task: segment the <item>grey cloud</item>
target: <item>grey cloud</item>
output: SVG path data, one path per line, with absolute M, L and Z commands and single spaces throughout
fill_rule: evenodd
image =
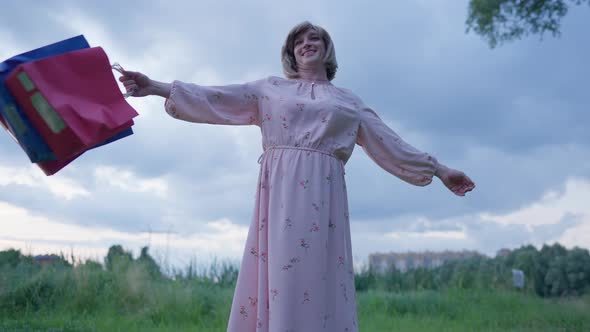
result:
M 590 171 L 590 149 L 582 145 L 573 145 L 563 146 L 557 145 L 540 147 L 526 154 L 515 155 L 495 148 L 472 147 L 460 161 L 453 162 L 453 155 L 439 157 L 441 161 L 451 167 L 458 168 L 468 174 L 476 184 L 475 190 L 462 197 L 455 196 L 436 177 L 428 187 L 417 187 L 399 180 L 376 165 L 365 156 L 357 156 L 347 163 L 347 176 L 351 214 L 356 215 L 363 219 L 382 219 L 400 215 L 421 214 L 433 219 L 439 219 L 481 211 L 504 213 L 538 200 L 547 190 L 560 190 L 568 177 L 575 176 L 587 178 Z M 363 154 L 360 150 L 356 153 Z
M 568 214 L 553 224 L 530 225 L 530 230 L 525 223 L 521 224 L 502 224 L 472 216 L 459 217 L 447 220 L 438 220 L 430 222 L 421 222 L 410 216 L 406 220 L 402 217 L 386 221 L 370 221 L 366 220 L 352 225 L 352 232 L 357 254 L 361 259 L 365 259 L 369 254 L 374 252 L 403 251 L 442 250 L 446 249 L 457 250 L 476 250 L 489 256 L 494 256 L 497 251 L 502 248 L 517 248 L 524 244 L 532 244 L 539 247 L 544 243 L 555 241 L 566 231 L 582 224 L 583 220 L 577 215 Z M 446 232 L 462 232 L 466 234 L 465 238 L 438 238 L 432 237 L 424 238 L 403 236 L 404 232 L 418 233 L 416 235 L 433 231 Z M 381 236 L 390 232 L 402 232 L 401 238 L 392 238 Z
M 560 39 L 546 38 L 542 43 L 532 37 L 491 51 L 479 37 L 465 32 L 467 1 L 444 4 L 417 2 L 298 2 L 291 5 L 269 1 L 247 2 L 207 1 L 173 4 L 163 1 L 145 2 L 141 5 L 112 1 L 63 1 L 34 5 L 12 2 L 2 5 L 10 14 L 0 22 L 0 29 L 20 38 L 19 47 L 35 47 L 70 36 L 75 32 L 51 18 L 71 11 L 83 13 L 96 22 L 110 40 L 113 53 L 129 63 L 127 69 L 143 71 L 159 80 L 179 79 L 200 81 L 199 73 L 211 71 L 223 82 L 234 83 L 254 75 L 281 75 L 279 51 L 288 29 L 300 21 L 309 20 L 327 28 L 335 42 L 340 68 L 334 83 L 353 90 L 386 121 L 399 124 L 409 133 L 424 138 L 417 147 L 431 153 L 447 165 L 465 171 L 479 186 L 465 198 L 454 197 L 436 178 L 429 187 L 415 187 L 392 177 L 368 159 L 358 145 L 346 168 L 352 224 L 356 220 L 387 219 L 421 215 L 437 220 L 484 211 L 502 213 L 537 200 L 546 190 L 558 188 L 568 176 L 590 177 L 590 137 L 584 125 L 589 121 L 587 96 L 590 46 L 582 43 L 588 22 L 577 10 L 567 14 Z M 108 225 L 121 230 L 136 230 L 144 225 L 167 228 L 173 219 L 184 219 L 187 230 L 199 228 L 198 221 L 227 217 L 243 225 L 250 222 L 258 173 L 256 160 L 261 149 L 256 129 L 244 129 L 244 136 L 235 137 L 217 126 L 179 122 L 165 115 L 161 97 L 134 102 L 143 116 L 137 119 L 134 136 L 87 153 L 61 173 L 75 178 L 95 193 L 93 200 L 61 201 L 46 193 L 15 186 L 0 188 L 0 198 L 71 223 Z M 132 194 L 95 186 L 91 175 L 98 164 L 132 169 L 139 177 L 169 177 L 174 197 L 167 201 L 147 195 Z M 0 134 L 0 164 L 15 167 L 29 165 L 24 153 L 4 134 Z M 437 226 L 441 230 L 455 230 L 460 224 L 429 225 L 405 221 L 418 232 Z M 514 228 L 511 243 L 527 239 L 523 229 Z M 500 226 L 489 226 L 494 237 L 508 236 Z M 487 229 L 485 224 L 471 223 L 470 229 L 478 232 Z M 455 245 L 444 241 L 432 246 Z M 467 247 L 480 245 L 471 241 Z

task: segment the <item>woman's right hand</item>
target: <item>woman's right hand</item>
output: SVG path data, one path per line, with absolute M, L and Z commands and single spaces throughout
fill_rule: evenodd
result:
M 141 97 L 150 95 L 154 94 L 154 87 L 151 79 L 147 76 L 139 72 L 128 71 L 124 71 L 122 76 L 119 79 L 125 87 L 127 92 L 133 91 L 132 96 L 137 97 Z
M 461 171 L 449 168 L 441 164 L 440 167 L 437 171 L 437 175 L 441 180 L 446 187 L 454 193 L 459 196 L 465 196 L 465 193 L 470 191 L 475 188 L 475 183 L 466 175 Z

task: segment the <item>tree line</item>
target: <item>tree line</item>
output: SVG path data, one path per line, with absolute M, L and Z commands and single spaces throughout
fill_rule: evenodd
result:
M 182 270 L 163 272 L 161 267 L 149 253 L 147 247 L 142 248 L 137 259 L 120 245 L 113 245 L 102 263 L 91 260 L 77 261 L 74 256 L 68 259 L 63 255 L 43 256 L 44 263 L 40 263 L 37 257 L 26 255 L 15 249 L 0 251 L 0 310 L 10 308 L 35 308 L 73 297 L 80 299 L 80 306 L 92 305 L 98 298 L 107 296 L 119 300 L 119 294 L 133 293 L 133 297 L 140 306 L 143 297 L 149 296 L 149 289 L 169 284 L 175 287 L 194 287 L 198 284 L 217 289 L 234 289 L 240 269 L 230 264 L 216 265 L 203 274 L 199 274 L 194 266 L 189 266 Z M 357 291 L 373 290 L 395 292 L 418 290 L 471 289 L 508 289 L 537 295 L 541 297 L 554 297 L 577 296 L 590 293 L 590 254 L 588 250 L 577 247 L 568 249 L 558 243 L 544 246 L 539 250 L 530 244 L 511 251 L 505 255 L 492 258 L 485 256 L 476 256 L 466 259 L 448 261 L 436 268 L 417 268 L 402 272 L 392 267 L 383 274 L 366 267 L 355 273 L 355 285 Z M 524 289 L 514 289 L 512 269 L 523 270 L 525 277 Z M 144 285 L 142 293 L 136 289 L 138 284 Z
M 530 244 L 511 251 L 507 255 L 491 258 L 484 256 L 477 256 L 462 260 L 449 261 L 436 268 L 417 268 L 405 272 L 401 272 L 392 266 L 384 273 L 379 273 L 370 267 L 364 269 L 355 276 L 356 288 L 360 291 L 371 289 L 381 289 L 387 291 L 402 291 L 409 290 L 455 288 L 514 289 L 512 269 L 517 269 L 523 271 L 525 276 L 524 292 L 534 293 L 542 297 L 578 296 L 590 292 L 590 255 L 587 249 L 576 247 L 569 250 L 560 244 L 556 243 L 552 245 L 543 245 L 540 250 Z

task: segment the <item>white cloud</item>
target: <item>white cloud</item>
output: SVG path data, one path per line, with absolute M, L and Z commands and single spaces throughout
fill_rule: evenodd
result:
M 482 219 L 491 221 L 506 225 L 511 225 L 520 224 L 525 225 L 534 237 L 535 226 L 544 225 L 552 225 L 557 224 L 568 218 L 574 218 L 578 225 L 565 230 L 562 234 L 555 234 L 551 242 L 558 242 L 563 245 L 570 248 L 576 246 L 586 248 L 590 248 L 590 206 L 588 203 L 590 195 L 590 181 L 582 178 L 570 178 L 565 182 L 564 189 L 561 193 L 556 191 L 548 191 L 540 200 L 513 212 L 503 215 L 495 215 L 487 213 L 481 214 Z
M 406 238 L 413 238 L 417 240 L 436 239 L 464 239 L 467 237 L 465 233 L 461 231 L 429 231 L 425 232 L 388 232 L 382 236 L 395 239 Z
M 568 214 L 584 216 L 585 221 L 590 222 L 590 206 L 587 201 L 590 196 L 590 181 L 580 178 L 571 178 L 566 181 L 564 191 L 560 193 L 553 190 L 547 191 L 540 200 L 523 207 L 521 209 L 502 215 L 496 215 L 489 213 L 484 213 L 480 214 L 481 219 L 496 222 L 502 224 L 522 224 L 531 226 L 534 225 L 555 224 Z
M 552 191 L 537 200 L 538 192 L 554 187 L 570 174 L 589 175 L 586 133 L 568 136 L 563 130 L 564 118 L 586 119 L 569 103 L 583 103 L 583 84 L 562 84 L 578 73 L 589 50 L 575 41 L 581 30 L 574 27 L 557 44 L 548 40 L 531 50 L 537 55 L 532 63 L 525 41 L 490 51 L 478 35 L 464 33 L 459 4 L 450 7 L 422 0 L 416 5 L 377 4 L 380 10 L 365 11 L 361 4 L 338 6 L 322 3 L 312 16 L 301 4 L 287 10 L 276 2 L 231 6 L 219 1 L 209 1 L 206 12 L 191 10 L 203 5 L 170 6 L 156 3 L 141 9 L 129 22 L 91 6 L 54 8 L 30 12 L 23 6 L 0 25 L 0 55 L 6 57 L 55 41 L 56 35 L 84 33 L 92 46 L 102 45 L 111 60 L 121 63 L 126 69 L 140 71 L 159 81 L 178 79 L 208 85 L 246 81 L 280 73 L 279 49 L 288 29 L 305 18 L 328 28 L 336 42 L 340 66 L 337 83 L 363 93 L 392 128 L 411 144 L 468 173 L 479 184 L 473 195 L 457 202 L 439 182 L 432 188 L 407 187 L 381 173 L 378 178 L 367 173 L 377 169 L 363 153 L 349 164 L 351 208 L 358 205 L 361 219 L 373 214 L 384 220 L 395 205 L 394 227 L 383 227 L 392 220 L 371 221 L 381 229 L 367 229 L 365 223 L 353 217 L 354 254 L 364 258 L 375 250 L 472 249 L 492 251 L 506 244 L 514 246 L 533 240 L 539 243 L 555 239 L 568 245 L 590 246 L 588 212 L 583 203 L 588 194 L 587 182 L 571 180 L 564 190 Z M 257 169 L 255 161 L 261 151 L 259 128 L 207 126 L 177 122 L 164 113 L 162 97 L 127 99 L 142 115 L 136 119 L 135 136 L 85 155 L 58 175 L 46 178 L 39 169 L 0 167 L 0 193 L 21 205 L 26 217 L 33 211 L 65 221 L 99 225 L 107 222 L 123 231 L 115 231 L 106 226 L 74 229 L 57 225 L 55 229 L 88 240 L 84 245 L 58 236 L 45 241 L 23 236 L 21 240 L 5 239 L 2 243 L 21 243 L 54 252 L 62 246 L 76 246 L 76 251 L 95 250 L 103 255 L 110 241 L 122 241 L 133 247 L 149 243 L 164 247 L 171 242 L 185 256 L 212 248 L 226 254 L 220 243 L 231 243 L 230 255 L 240 256 L 246 229 L 233 222 L 250 219 Z M 578 54 L 562 66 L 541 72 L 544 79 L 530 79 L 540 64 L 572 54 Z M 43 23 L 44 29 L 16 31 L 14 22 L 25 16 Z M 172 232 L 128 232 L 139 225 L 176 229 L 193 235 L 182 236 Z M 428 17 L 429 24 L 413 27 L 411 34 L 390 34 L 413 24 L 415 17 Z M 362 52 L 362 45 L 376 45 L 385 38 L 391 41 L 378 52 Z M 9 214 L 3 204 L 0 234 L 16 221 L 6 221 Z M 352 17 L 365 23 L 361 29 L 351 29 L 345 22 Z M 373 20 L 376 12 L 384 17 L 395 11 L 397 20 Z M 411 129 L 436 119 L 431 131 Z M 243 25 L 252 12 L 259 13 L 259 22 Z M 409 126 L 406 115 L 415 113 L 420 123 Z M 538 141 L 557 139 L 554 146 L 544 147 Z M 118 3 L 122 12 L 133 10 L 133 5 Z M 496 100 L 516 100 L 516 105 L 496 104 Z M 564 136 L 582 145 L 568 148 Z M 232 221 L 220 218 L 220 212 L 237 217 Z M 12 149 L 4 157 L 10 158 L 23 152 Z M 427 214 L 430 219 L 407 214 L 416 212 Z M 494 148 L 472 148 L 478 142 Z M 196 220 L 218 220 L 194 226 Z M 543 91 L 551 91 L 550 97 L 539 99 Z M 220 24 L 218 13 L 223 13 L 226 24 Z M 53 196 L 71 201 L 62 205 Z M 572 215 L 575 223 L 561 223 Z M 366 63 L 373 63 L 373 70 L 366 71 Z M 128 210 L 130 204 L 144 209 Z M 148 20 L 157 24 L 136 24 Z M 20 193 L 10 197 L 15 187 Z M 43 17 L 30 17 L 42 12 Z M 139 176 L 148 173 L 155 177 Z
M 371 253 L 378 252 L 400 251 L 441 250 L 445 249 L 460 250 L 464 249 L 477 250 L 490 256 L 503 247 L 514 248 L 526 244 L 532 244 L 540 248 L 544 244 L 550 244 L 557 242 L 569 248 L 576 246 L 590 248 L 590 207 L 587 203 L 590 196 L 590 181 L 582 178 L 568 178 L 564 185 L 564 190 L 560 192 L 553 190 L 547 191 L 539 200 L 505 214 L 478 213 L 442 219 L 431 219 L 420 216 L 407 216 L 389 220 L 358 220 L 351 224 L 355 253 L 364 259 Z
M 91 47 L 101 46 L 107 49 L 112 49 L 114 44 L 113 39 L 103 28 L 100 22 L 78 9 L 71 7 L 64 7 L 62 10 L 49 12 L 50 18 L 60 25 L 68 29 L 73 33 L 82 34 L 86 37 Z
M 21 49 L 21 48 L 17 40 L 10 31 L 7 31 L 0 28 L 0 45 L 3 45 L 0 49 L 0 61 L 4 61 L 4 60 L 13 56 L 17 55 L 17 52 L 21 53 L 24 51 L 17 51 Z
M 240 258 L 243 252 L 247 234 L 248 227 L 238 225 L 227 219 L 223 219 L 204 222 L 202 230 L 185 236 L 177 234 L 171 230 L 167 232 L 142 232 L 134 233 L 118 231 L 105 227 L 90 227 L 61 223 L 42 216 L 32 215 L 27 209 L 0 201 L 0 250 L 11 248 L 17 248 L 27 253 L 40 254 L 64 252 L 68 253 L 72 252 L 78 258 L 103 259 L 110 245 L 120 244 L 129 249 L 135 250 L 143 246 L 149 245 L 152 252 L 166 252 L 173 257 L 173 265 L 191 260 L 194 256 L 203 261 L 211 260 L 207 255 L 215 255 L 228 258 Z
M 168 181 L 164 177 L 154 178 L 141 178 L 131 171 L 111 166 L 100 166 L 95 169 L 94 174 L 97 183 L 101 183 L 118 188 L 125 191 L 140 193 L 152 193 L 160 197 L 167 197 L 169 189 Z
M 0 186 L 7 186 L 12 185 L 25 186 L 33 188 L 40 188 L 49 191 L 54 195 L 68 200 L 72 200 L 76 198 L 91 196 L 91 193 L 79 183 L 75 179 L 61 175 L 54 175 L 49 177 L 45 175 L 33 164 L 25 168 L 19 168 L 0 166 Z

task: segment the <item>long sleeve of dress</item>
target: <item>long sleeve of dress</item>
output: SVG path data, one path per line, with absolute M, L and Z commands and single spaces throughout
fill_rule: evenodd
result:
M 356 143 L 361 146 L 368 156 L 377 164 L 386 171 L 411 184 L 418 186 L 425 186 L 431 183 L 434 175 L 439 165 L 437 159 L 427 153 L 422 152 L 407 143 L 381 120 L 379 116 L 369 107 L 364 106 L 360 108 L 360 116 L 361 120 L 358 132 Z
M 187 121 L 200 123 L 234 125 L 250 125 L 254 124 L 260 126 L 258 87 L 261 81 L 255 81 L 242 84 L 235 84 L 220 86 L 203 86 L 176 80 L 172 82 L 170 95 L 165 102 L 165 109 L 168 114 L 175 118 Z

